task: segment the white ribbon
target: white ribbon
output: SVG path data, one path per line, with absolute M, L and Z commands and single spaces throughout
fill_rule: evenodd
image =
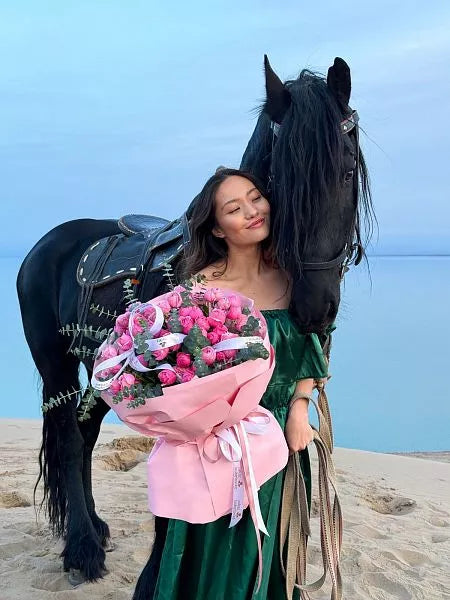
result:
M 244 442 L 246 456 L 248 463 L 248 467 L 250 482 L 250 486 L 252 498 L 249 498 L 249 504 L 253 500 L 259 530 L 268 536 L 269 534 L 263 520 L 258 497 L 258 493 L 250 452 L 247 433 L 261 435 L 265 433 L 268 425 L 267 418 L 263 416 L 250 416 L 229 428 L 217 431 L 213 434 L 219 439 L 219 447 L 224 457 L 231 462 L 233 462 L 233 488 L 232 509 L 229 527 L 233 527 L 242 517 L 243 512 L 244 490 L 243 452 L 240 440 L 241 436 Z
M 128 327 L 130 335 L 132 339 L 132 348 L 116 356 L 105 360 L 100 363 L 94 368 L 91 379 L 91 384 L 95 389 L 102 390 L 108 389 L 114 380 L 118 378 L 129 364 L 134 369 L 140 372 L 148 372 L 154 370 L 169 370 L 174 371 L 173 367 L 168 363 L 160 364 L 153 368 L 145 367 L 137 358 L 135 352 L 134 336 L 132 332 L 134 321 L 134 317 L 137 313 L 141 313 L 148 307 L 153 307 L 155 311 L 155 319 L 149 330 L 151 336 L 157 335 L 161 330 L 164 320 L 164 314 L 160 307 L 150 301 L 141 304 L 132 309 L 129 316 Z M 97 378 L 97 374 L 102 371 L 113 367 L 121 363 L 123 360 L 124 362 L 119 371 L 107 380 L 101 381 Z M 156 349 L 175 345 L 180 342 L 171 343 L 166 339 L 179 334 L 171 334 L 170 335 L 148 341 L 160 342 Z M 98 349 L 98 356 L 102 351 L 109 341 L 105 340 Z

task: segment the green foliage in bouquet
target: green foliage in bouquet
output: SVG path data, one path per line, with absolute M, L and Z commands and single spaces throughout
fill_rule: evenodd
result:
M 176 309 L 171 309 L 170 314 L 167 320 L 167 326 L 168 330 L 172 333 L 182 333 L 183 329 L 183 328 L 180 321 L 178 313 Z M 183 297 L 184 292 L 180 293 Z
M 121 402 L 126 398 L 131 396 L 134 398 L 126 404 L 128 408 L 136 408 L 142 405 L 145 405 L 146 398 L 151 398 L 163 395 L 162 394 L 162 388 L 158 381 L 158 383 L 150 383 L 146 384 L 138 383 L 125 388 L 113 396 L 112 400 L 115 405 Z
M 184 339 L 183 344 L 187 351 L 195 357 L 197 357 L 201 352 L 202 348 L 212 345 L 211 344 L 210 340 L 203 335 L 200 327 L 195 324 Z

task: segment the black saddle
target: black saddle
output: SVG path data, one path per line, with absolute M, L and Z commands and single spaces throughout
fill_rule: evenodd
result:
M 164 265 L 171 264 L 182 252 L 190 238 L 188 216 L 185 212 L 180 218 L 170 221 L 160 217 L 147 215 L 136 215 L 132 214 L 121 217 L 118 221 L 118 226 L 123 233 L 103 238 L 91 245 L 84 253 L 80 260 L 77 270 L 77 281 L 82 286 L 97 287 L 108 283 L 114 280 L 130 277 L 135 278 L 144 270 L 157 271 L 162 269 Z

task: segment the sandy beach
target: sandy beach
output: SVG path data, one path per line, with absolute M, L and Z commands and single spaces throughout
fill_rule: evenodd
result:
M 1 419 L 0 424 L 0 600 L 88 599 L 125 600 L 131 597 L 137 578 L 148 558 L 153 536 L 153 519 L 147 508 L 145 446 L 132 431 L 121 425 L 104 425 L 94 454 L 93 485 L 98 512 L 109 524 L 116 549 L 107 554 L 108 575 L 98 583 L 85 583 L 76 588 L 71 587 L 58 556 L 63 547 L 61 541 L 51 537 L 44 514 L 36 517 L 32 501 L 32 490 L 38 473 L 37 452 L 40 443 L 41 425 L 39 420 Z M 338 483 L 344 518 L 344 537 L 341 561 L 345 600 L 450 600 L 450 453 L 384 454 L 336 447 L 333 455 L 338 475 Z M 309 548 L 309 581 L 320 576 L 319 523 L 317 512 L 317 486 L 314 478 L 312 532 Z M 329 599 L 329 585 L 311 597 L 318 600 Z M 318 465 L 313 446 L 311 456 L 314 474 Z

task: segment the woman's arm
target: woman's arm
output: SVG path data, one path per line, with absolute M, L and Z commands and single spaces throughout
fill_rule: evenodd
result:
M 291 405 L 288 416 L 285 429 L 285 435 L 290 454 L 297 451 L 302 450 L 313 440 L 313 431 L 309 423 L 308 414 L 308 410 L 309 400 L 304 398 L 295 399 L 297 394 L 304 394 L 311 395 L 314 387 L 314 378 L 302 379 L 298 381 L 293 395 L 291 401 Z

